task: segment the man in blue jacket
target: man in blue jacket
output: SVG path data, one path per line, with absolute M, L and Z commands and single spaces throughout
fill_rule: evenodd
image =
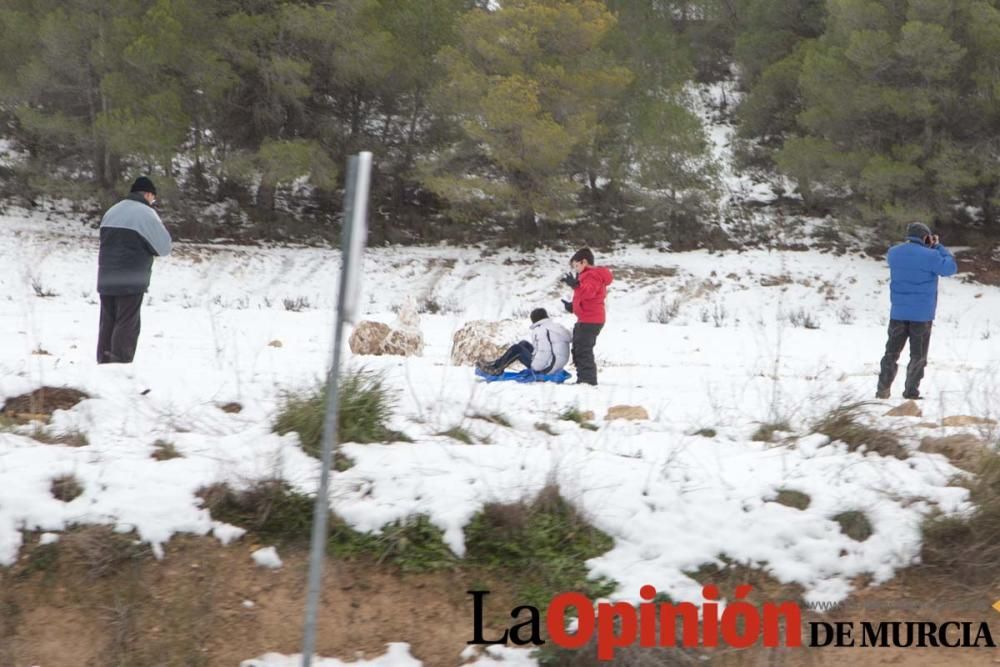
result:
M 97 363 L 129 363 L 133 361 L 140 329 L 140 312 L 143 296 L 149 285 L 154 257 L 170 255 L 171 237 L 153 207 L 156 201 L 156 188 L 148 177 L 139 177 L 132 186 L 129 196 L 110 208 L 101 220 L 97 289 L 100 295 L 101 308 L 97 355 Z
M 953 276 L 957 271 L 957 265 L 951 252 L 939 243 L 938 237 L 924 224 L 915 222 L 907 226 L 907 241 L 888 250 L 887 258 L 890 270 L 890 290 L 891 310 L 886 349 L 882 360 L 876 395 L 880 399 L 888 398 L 897 370 L 897 362 L 905 343 L 909 340 L 910 357 L 907 369 L 903 398 L 920 399 L 919 386 L 927 361 L 931 331 L 937 304 L 938 276 Z

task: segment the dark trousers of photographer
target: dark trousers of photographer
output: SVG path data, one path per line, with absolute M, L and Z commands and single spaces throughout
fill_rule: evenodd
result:
M 577 383 L 597 385 L 597 368 L 594 353 L 597 337 L 603 328 L 603 324 L 577 322 L 574 326 L 572 341 L 572 357 L 577 373 Z
M 906 372 L 906 377 L 903 396 L 909 398 L 919 396 L 919 385 L 923 377 L 928 355 L 933 321 L 920 322 L 901 320 L 890 320 L 888 328 L 888 338 L 884 355 L 882 359 L 878 387 L 879 392 L 888 392 L 896 375 L 898 367 L 897 363 L 903 348 L 908 340 L 910 357 Z
M 144 294 L 138 294 L 115 296 L 101 295 L 101 308 L 98 340 L 97 363 L 131 363 L 134 358 L 141 326 L 140 310 Z

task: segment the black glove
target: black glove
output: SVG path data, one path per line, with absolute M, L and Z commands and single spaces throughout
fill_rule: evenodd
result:
M 579 285 L 579 280 L 572 272 L 568 272 L 562 277 L 561 281 L 570 287 L 576 289 Z
M 561 300 L 567 313 L 573 314 L 573 307 L 572 302 L 562 299 L 564 300 Z

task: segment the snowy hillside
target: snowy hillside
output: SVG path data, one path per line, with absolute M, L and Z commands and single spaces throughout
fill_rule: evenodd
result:
M 356 528 L 369 531 L 418 512 L 443 529 L 452 551 L 463 553 L 463 527 L 484 503 L 530 498 L 550 481 L 599 528 L 615 538 L 613 550 L 589 563 L 591 572 L 618 581 L 617 597 L 636 600 L 640 585 L 651 584 L 676 600 L 700 600 L 700 586 L 685 573 L 722 557 L 760 567 L 781 581 L 800 583 L 811 600 L 843 600 L 861 572 L 883 583 L 919 554 L 919 521 L 935 505 L 951 513 L 966 507 L 966 491 L 947 484 L 957 472 L 942 456 L 914 451 L 906 460 L 853 451 L 808 428 L 832 407 L 873 396 L 888 314 L 887 269 L 872 259 L 807 252 L 667 253 L 630 247 L 597 258 L 617 276 L 608 299 L 608 323 L 597 343 L 600 387 L 481 383 L 469 369 L 448 362 L 452 333 L 469 319 L 522 319 L 537 305 L 558 313 L 567 254 L 440 248 L 374 249 L 364 259 L 363 317 L 389 322 L 408 298 L 438 311 L 420 316 L 426 345 L 423 358 L 348 357 L 350 364 L 384 371 L 400 403 L 392 425 L 415 442 L 343 447 L 356 465 L 334 477 L 330 506 Z M 212 520 L 194 492 L 217 481 L 238 485 L 278 473 L 306 493 L 315 489 L 318 463 L 300 451 L 295 437 L 270 432 L 282 392 L 312 387 L 328 364 L 338 252 L 316 249 L 193 246 L 182 244 L 155 265 L 135 364 L 96 366 L 96 232 L 9 213 L 0 223 L 0 401 L 45 386 L 67 386 L 92 397 L 53 416 L 48 432 L 80 432 L 89 444 L 79 447 L 38 443 L 27 426 L 0 431 L 0 565 L 16 561 L 24 530 L 60 531 L 71 524 L 105 523 L 159 546 L 178 533 L 213 534 L 226 543 L 240 531 Z M 921 436 L 956 432 L 927 425 L 949 415 L 994 416 L 1000 291 L 960 281 L 943 280 L 920 419 L 881 416 L 898 397 L 869 408 L 872 422 L 898 430 L 913 451 Z M 875 533 L 862 543 L 847 537 L 831 517 L 848 510 L 865 510 Z M 50 480 L 67 473 L 81 481 L 83 493 L 68 503 L 51 496 Z M 649 421 L 603 421 L 608 407 L 621 404 L 645 406 Z M 787 421 L 792 430 L 767 443 L 750 439 L 761 423 Z M 801 490 L 812 499 L 804 511 L 773 502 L 779 489 Z M 596 432 L 557 417 L 571 406 L 596 413 Z M 161 462 L 150 458 L 155 440 L 171 441 L 184 457 Z M 437 434 L 458 425 L 490 444 L 464 444 Z M 510 428 L 472 417 L 502 413 Z M 220 406 L 238 401 L 245 409 L 231 415 Z M 536 423 L 549 423 L 556 436 L 538 431 Z

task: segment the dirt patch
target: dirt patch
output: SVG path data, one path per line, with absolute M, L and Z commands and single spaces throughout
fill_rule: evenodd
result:
M 248 539 L 223 548 L 215 539 L 186 537 L 170 541 L 163 561 L 124 550 L 133 542 L 121 539 L 114 566 L 93 577 L 94 556 L 68 535 L 55 545 L 37 546 L 36 536 L 27 536 L 30 543 L 15 567 L 0 570 L 0 665 L 71 667 L 231 666 L 270 651 L 291 654 L 300 652 L 307 560 L 304 549 L 281 548 L 284 565 L 279 571 L 254 566 L 249 553 L 262 545 Z M 408 641 L 413 655 L 429 667 L 456 667 L 471 635 L 471 606 L 466 589 L 492 590 L 486 601 L 486 636 L 491 638 L 510 623 L 509 610 L 518 603 L 508 582 L 487 570 L 408 574 L 361 559 L 350 562 L 327 562 L 318 631 L 318 654 L 349 661 L 383 655 L 387 641 Z M 968 667 L 993 664 L 1000 655 L 995 649 L 878 648 L 753 649 L 686 652 L 638 648 L 622 654 L 620 663 L 598 663 L 591 648 L 558 653 L 551 665 L 671 665 L 816 667 L 898 665 Z M 840 607 L 825 613 L 803 611 L 803 621 L 953 621 L 990 622 L 994 639 L 1000 636 L 1000 615 L 989 608 L 996 587 L 974 591 L 909 571 L 884 586 L 863 588 Z M 751 603 L 800 599 L 801 588 L 782 584 L 759 570 L 735 565 L 703 568 L 695 577 L 704 584 L 716 584 L 722 597 L 732 599 L 737 585 L 752 584 Z
M 308 556 L 304 549 L 281 548 L 282 569 L 261 569 L 252 562 L 250 552 L 263 545 L 246 540 L 223 548 L 215 539 L 186 537 L 172 539 L 161 562 L 148 557 L 128 559 L 105 576 L 93 577 L 91 558 L 82 558 L 74 540 L 66 536 L 59 544 L 28 547 L 15 567 L 0 571 L 0 606 L 7 600 L 17 614 L 0 614 L 0 664 L 89 667 L 125 664 L 134 667 L 239 665 L 241 661 L 274 651 L 289 654 L 300 652 Z M 326 563 L 316 651 L 321 655 L 355 661 L 360 653 L 369 659 L 384 654 L 388 641 L 410 642 L 412 654 L 429 666 L 461 664 L 460 654 L 470 636 L 472 611 L 468 589 L 491 589 L 486 608 L 487 637 L 499 634 L 506 625 L 510 609 L 517 604 L 507 583 L 480 570 L 475 576 L 461 572 L 402 574 L 396 568 L 360 561 Z
M 892 581 L 882 586 L 865 588 L 849 598 L 842 607 L 825 614 L 809 614 L 809 620 L 819 620 L 831 623 L 838 621 L 854 621 L 858 633 L 862 621 L 877 623 L 883 621 L 930 621 L 940 624 L 951 621 L 973 623 L 973 637 L 980 622 L 988 622 L 995 642 L 1000 631 L 1000 614 L 989 608 L 998 596 L 996 586 L 974 590 L 945 578 L 929 577 L 918 568 L 903 572 Z M 821 651 L 827 661 L 817 664 L 828 665 L 903 665 L 917 667 L 937 667 L 944 665 L 963 667 L 994 665 L 1000 661 L 1000 648 L 887 648 L 870 649 L 856 648 L 826 648 Z
M 969 434 L 956 434 L 951 436 L 939 437 L 925 437 L 921 439 L 919 447 L 920 451 L 942 454 L 958 467 L 974 472 L 978 463 L 988 450 L 988 444 L 979 437 Z
M 1000 247 L 987 249 L 976 249 L 962 252 L 956 255 L 956 262 L 960 273 L 968 274 L 962 278 L 967 282 L 975 282 L 986 285 L 1000 286 Z
M 29 393 L 7 399 L 0 412 L 5 417 L 19 423 L 25 423 L 35 420 L 45 421 L 57 410 L 68 410 L 89 397 L 86 393 L 75 389 L 63 387 L 42 387 Z
M 615 278 L 622 281 L 641 283 L 647 283 L 653 280 L 676 276 L 679 273 L 677 267 L 663 266 L 665 267 L 643 267 L 630 266 L 626 267 L 611 267 L 613 271 Z
M 618 419 L 629 420 L 649 420 L 649 415 L 645 408 L 641 406 L 619 405 L 609 407 L 605 419 L 607 421 Z
M 794 283 L 793 279 L 787 274 L 775 275 L 762 275 L 759 279 L 759 284 L 764 287 L 771 287 L 787 285 Z

